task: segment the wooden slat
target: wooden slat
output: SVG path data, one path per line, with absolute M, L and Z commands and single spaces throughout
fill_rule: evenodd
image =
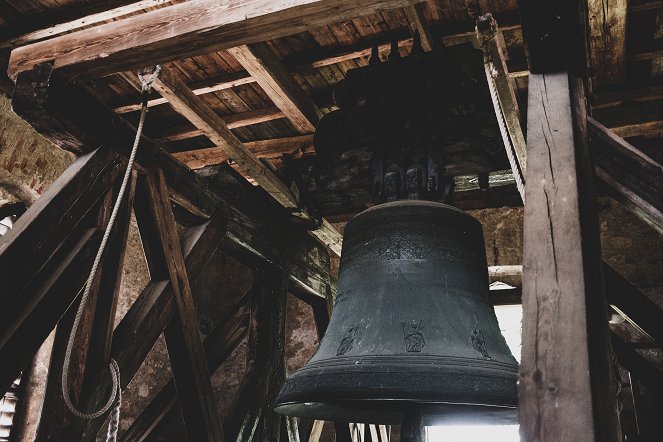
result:
M 526 194 L 524 235 L 522 355 L 519 379 L 519 417 L 522 437 L 526 440 L 559 441 L 615 441 L 620 438 L 610 357 L 599 238 L 592 188 L 592 176 L 587 149 L 586 119 L 582 82 L 565 73 L 531 75 L 529 85 L 528 124 L 528 182 Z
M 626 35 L 627 0 L 587 0 L 587 8 L 589 47 L 589 59 L 591 70 L 591 90 L 596 90 L 604 86 L 622 82 L 624 79 L 625 71 Z
M 153 64 L 209 53 L 241 45 L 278 38 L 347 19 L 407 5 L 419 0 L 366 0 L 359 3 L 354 0 L 270 0 L 260 1 L 234 0 L 220 3 L 216 0 L 201 0 L 180 4 L 95 27 L 91 31 L 83 30 L 12 50 L 8 73 L 12 79 L 20 72 L 41 63 L 53 60 L 56 68 L 65 70 L 74 75 L 99 76 L 143 67 L 148 59 Z
M 279 158 L 284 154 L 289 154 L 298 151 L 304 151 L 313 147 L 313 135 L 301 135 L 301 136 L 278 138 L 249 142 L 245 142 L 244 145 L 248 150 L 258 158 L 267 158 L 272 159 Z M 173 153 L 173 156 L 184 164 L 193 169 L 200 169 L 209 166 L 221 164 L 229 159 L 221 147 L 210 147 L 212 148 L 198 149 Z
M 590 146 L 596 174 L 612 191 L 613 195 L 644 221 L 663 234 L 663 166 L 655 161 L 595 120 L 590 118 L 589 123 Z
M 296 83 L 286 68 L 267 45 L 266 43 L 249 44 L 227 49 L 235 58 L 257 82 L 271 100 L 287 117 L 300 133 L 305 134 L 313 132 L 321 116 L 320 112 L 307 94 Z
M 246 335 L 249 325 L 249 317 L 250 313 L 249 304 L 250 297 L 246 296 L 230 309 L 230 313 L 219 322 L 219 326 L 205 339 L 204 346 L 210 374 L 214 372 L 227 358 L 241 342 Z M 122 435 L 119 441 L 124 442 L 143 440 L 149 436 L 153 438 L 158 437 L 164 427 L 176 417 L 179 416 L 175 386 L 172 380 L 164 386 L 150 403 Z M 228 432 L 224 429 L 226 436 Z
M 168 69 L 164 67 L 153 87 L 169 101 L 173 108 L 190 121 L 195 126 L 204 132 L 207 137 L 216 145 L 224 149 L 224 153 L 252 177 L 275 199 L 286 208 L 294 209 L 298 208 L 298 203 L 287 187 L 250 152 L 228 128 L 222 119 L 208 106 L 199 98 L 192 93 L 190 89 Z
M 612 332 L 611 337 L 612 343 L 617 360 L 637 379 L 652 390 L 659 397 L 663 392 L 663 372 L 634 350 L 616 334 Z

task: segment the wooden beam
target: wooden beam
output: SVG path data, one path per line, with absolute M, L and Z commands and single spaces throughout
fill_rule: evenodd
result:
M 528 182 L 526 193 L 524 235 L 523 320 L 522 356 L 519 379 L 519 417 L 522 437 L 526 440 L 558 441 L 585 440 L 617 441 L 621 437 L 616 410 L 614 378 L 610 356 L 598 228 L 592 186 L 592 174 L 587 149 L 586 117 L 582 81 L 563 73 L 530 75 L 528 110 Z
M 637 379 L 652 390 L 659 397 L 663 392 L 663 372 L 633 349 L 616 334 L 612 332 L 611 337 L 612 343 L 617 360 L 631 373 L 633 377 Z
M 246 84 L 252 83 L 256 81 L 253 77 L 249 76 L 245 70 L 231 73 L 196 82 L 190 83 L 188 86 L 196 96 L 220 91 Z M 114 107 L 114 111 L 121 114 L 140 110 L 142 102 L 136 102 Z M 157 97 L 148 100 L 148 107 L 152 107 L 169 103 L 164 97 Z M 126 78 L 126 74 L 121 74 L 121 78 Z M 252 125 L 257 123 L 248 123 Z M 230 122 L 226 121 L 230 126 Z M 135 82 L 131 81 L 132 85 Z
M 295 81 L 283 64 L 272 51 L 266 43 L 255 43 L 250 45 L 241 45 L 227 50 L 257 82 L 271 100 L 287 117 L 298 131 L 303 134 L 312 133 L 322 115 L 310 98 Z
M 51 26 L 8 39 L 0 42 L 0 48 L 15 47 L 47 39 L 96 24 L 115 19 L 140 11 L 161 6 L 168 6 L 173 0 L 141 0 L 134 3 L 127 4 L 84 16 L 80 18 Z
M 655 135 L 663 133 L 663 102 L 659 101 L 643 100 L 639 102 L 626 102 L 622 105 L 613 107 L 596 110 L 593 114 L 593 117 L 604 125 L 608 127 L 617 135 L 624 138 L 647 135 Z
M 280 158 L 285 154 L 289 154 L 311 150 L 313 146 L 313 135 L 301 135 L 301 136 L 278 138 L 249 142 L 245 142 L 244 145 L 248 150 L 258 158 L 262 158 L 275 159 Z M 212 148 L 197 149 L 173 153 L 174 157 L 192 169 L 199 169 L 210 166 L 221 164 L 225 162 L 229 159 L 221 147 L 210 147 Z
M 252 110 L 236 114 L 221 117 L 229 129 L 233 129 L 270 121 L 277 119 L 285 118 L 285 114 L 281 110 L 274 106 L 268 108 Z M 162 136 L 158 141 L 164 143 L 184 140 L 205 135 L 203 131 L 199 129 L 190 129 L 190 124 L 185 127 L 175 127 L 169 130 L 164 131 Z
M 663 166 L 655 161 L 595 120 L 590 118 L 589 125 L 590 146 L 596 175 L 611 189 L 613 195 L 640 218 L 663 235 Z
M 423 15 L 423 11 L 421 10 L 422 4 L 405 6 L 403 9 L 407 21 L 412 35 L 418 33 L 421 43 L 422 49 L 426 52 L 432 51 L 436 46 L 435 41 Z
M 590 90 L 598 90 L 603 86 L 620 83 L 624 80 L 625 72 L 626 32 L 626 21 L 628 4 L 627 0 L 587 0 L 587 8 L 589 47 L 590 79 Z
M 210 374 L 214 372 L 227 358 L 241 342 L 245 337 L 249 327 L 250 310 L 249 306 L 250 296 L 244 296 L 219 323 L 215 330 L 205 339 L 204 346 Z M 164 427 L 179 415 L 175 385 L 172 380 L 164 386 L 149 404 L 122 435 L 119 442 L 126 442 L 146 439 L 149 435 L 153 438 L 158 437 Z M 228 436 L 228 431 L 224 428 L 225 435 Z M 227 440 L 233 440 L 229 436 Z
M 151 276 L 155 280 L 166 279 L 170 280 L 177 313 L 164 332 L 177 392 L 178 400 L 189 438 L 192 440 L 224 442 L 224 439 L 208 372 L 207 363 L 198 326 L 196 312 L 185 263 L 168 197 L 167 187 L 162 172 L 158 172 L 143 177 L 136 195 L 135 210 Z
M 150 64 L 161 63 L 294 34 L 311 28 L 408 5 L 419 0 L 367 0 L 359 3 L 354 0 L 297 0 L 286 2 L 282 0 L 269 0 L 258 2 L 243 0 L 236 0 L 220 3 L 215 0 L 200 0 L 180 4 L 101 25 L 90 31 L 82 30 L 18 48 L 12 51 L 8 72 L 11 78 L 15 78 L 19 72 L 31 69 L 35 65 L 53 60 L 55 67 L 75 76 L 83 75 L 87 77 L 102 76 L 117 72 L 142 68 L 148 59 Z
M 228 128 L 224 121 L 208 106 L 199 98 L 192 93 L 190 89 L 168 69 L 164 67 L 153 86 L 162 96 L 168 100 L 175 110 L 181 114 L 204 133 L 214 144 L 222 148 L 227 156 L 234 161 L 263 187 L 275 200 L 288 209 L 298 209 L 298 202 L 287 187 L 250 152 Z

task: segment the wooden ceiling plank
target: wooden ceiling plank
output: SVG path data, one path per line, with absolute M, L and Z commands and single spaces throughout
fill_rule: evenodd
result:
M 307 29 L 415 3 L 421 0 L 365 0 L 361 2 L 354 0 L 266 0 L 262 1 L 234 0 L 223 2 L 216 0 L 199 0 L 175 5 L 101 25 L 88 30 L 81 30 L 17 48 L 12 51 L 8 72 L 12 79 L 19 73 L 43 62 L 53 62 L 55 68 L 72 77 L 99 77 L 117 72 L 140 68 L 147 64 L 161 63 L 303 32 Z
M 595 90 L 604 86 L 623 82 L 625 74 L 626 32 L 626 21 L 628 5 L 627 0 L 587 0 L 587 7 L 589 42 L 589 54 L 591 89 Z
M 321 114 L 309 96 L 295 82 L 292 76 L 266 43 L 257 43 L 249 45 L 242 45 L 228 50 L 255 80 L 274 103 L 287 117 L 298 131 L 303 134 L 312 133 L 315 129 Z

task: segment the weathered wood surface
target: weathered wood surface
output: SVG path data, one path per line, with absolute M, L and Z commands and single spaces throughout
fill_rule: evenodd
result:
M 564 72 L 555 74 L 530 75 L 528 115 L 528 182 L 526 194 L 524 236 L 523 321 L 523 341 L 519 383 L 521 436 L 526 440 L 555 441 L 617 441 L 619 435 L 608 333 L 599 238 L 592 184 L 592 174 L 587 148 L 586 116 L 582 83 Z
M 590 118 L 588 127 L 589 131 L 591 152 L 596 176 L 612 190 L 612 194 L 630 210 L 663 235 L 663 166 L 655 161 L 596 121 Z
M 245 44 L 269 40 L 352 18 L 408 5 L 420 0 L 368 0 L 360 2 L 353 0 L 270 0 L 260 1 L 234 0 L 220 3 L 216 0 L 201 0 L 193 3 L 185 3 L 101 25 L 89 30 L 82 30 L 18 48 L 12 51 L 8 73 L 12 79 L 21 71 L 31 69 L 34 65 L 53 60 L 57 69 L 67 70 L 69 75 L 102 76 L 117 72 L 143 67 L 147 59 L 153 64 L 209 53 Z
M 169 280 L 175 302 L 176 312 L 164 332 L 177 392 L 178 400 L 189 438 L 198 441 L 223 442 L 224 438 L 208 371 L 207 363 L 198 326 L 197 316 L 189 279 L 168 196 L 168 192 L 162 172 L 142 176 L 137 190 L 135 210 L 152 280 Z
M 640 381 L 649 388 L 657 395 L 663 394 L 663 372 L 642 356 L 633 349 L 616 334 L 612 332 L 611 340 L 617 360 L 630 372 L 632 376 Z
M 599 89 L 603 86 L 623 82 L 625 74 L 626 32 L 626 24 L 628 1 L 624 0 L 587 0 L 587 8 L 589 47 L 589 53 L 591 88 L 593 90 Z
M 423 12 L 421 8 L 422 4 L 417 4 L 404 7 L 403 9 L 410 31 L 413 35 L 417 33 L 420 39 L 422 49 L 427 52 L 432 51 L 436 46 L 436 42 L 429 27 L 426 22 Z
M 204 346 L 210 374 L 214 372 L 227 358 L 240 343 L 248 331 L 250 311 L 249 304 L 250 296 L 244 296 L 230 311 L 228 315 L 220 321 L 220 325 L 205 339 Z M 175 386 L 172 379 L 155 397 L 146 408 L 134 421 L 130 427 L 122 435 L 119 441 L 124 442 L 143 440 L 149 436 L 153 438 L 159 436 L 166 425 L 179 415 Z M 223 431 L 227 434 L 227 430 Z
M 312 133 L 315 129 L 321 114 L 311 99 L 296 82 L 283 64 L 272 51 L 266 43 L 262 42 L 249 45 L 241 45 L 227 50 L 257 82 L 271 100 L 287 117 L 298 131 L 303 134 Z

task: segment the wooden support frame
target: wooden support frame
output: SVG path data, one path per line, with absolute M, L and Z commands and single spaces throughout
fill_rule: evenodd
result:
M 436 43 L 428 26 L 425 20 L 422 9 L 423 4 L 415 4 L 403 8 L 410 30 L 413 35 L 417 33 L 420 39 L 422 48 L 425 52 L 429 52 L 435 49 Z
M 243 45 L 228 49 L 228 51 L 257 82 L 267 95 L 286 116 L 300 133 L 305 134 L 313 132 L 322 114 L 312 100 L 294 80 L 286 68 L 265 42 Z
M 74 76 L 102 76 L 122 71 L 141 68 L 147 59 L 154 63 L 161 63 L 279 37 L 351 18 L 409 5 L 422 0 L 365 0 L 359 3 L 353 0 L 298 0 L 286 2 L 279 0 L 267 0 L 259 2 L 237 0 L 221 3 L 215 0 L 200 0 L 192 4 L 179 4 L 166 8 L 98 26 L 91 32 L 83 30 L 24 46 L 12 51 L 8 73 L 14 80 L 18 73 L 41 63 L 54 60 L 56 69 L 61 69 Z
M 189 438 L 198 441 L 223 442 L 224 439 L 209 376 L 188 276 L 168 196 L 164 175 L 161 171 L 141 177 L 145 180 L 140 183 L 135 210 L 152 280 L 170 279 L 177 314 L 165 329 L 165 335 L 179 402 Z
M 562 73 L 530 75 L 528 121 L 528 182 L 526 193 L 524 239 L 523 318 L 523 341 L 519 385 L 521 434 L 527 440 L 571 441 L 588 440 L 616 441 L 620 436 L 615 400 L 599 244 L 591 171 L 587 149 L 586 116 L 583 87 L 580 80 Z
M 628 0 L 587 0 L 587 7 L 589 50 L 589 61 L 591 69 L 590 78 L 590 90 L 596 90 L 604 86 L 622 82 L 625 75 L 626 33 L 626 23 L 628 4 Z

